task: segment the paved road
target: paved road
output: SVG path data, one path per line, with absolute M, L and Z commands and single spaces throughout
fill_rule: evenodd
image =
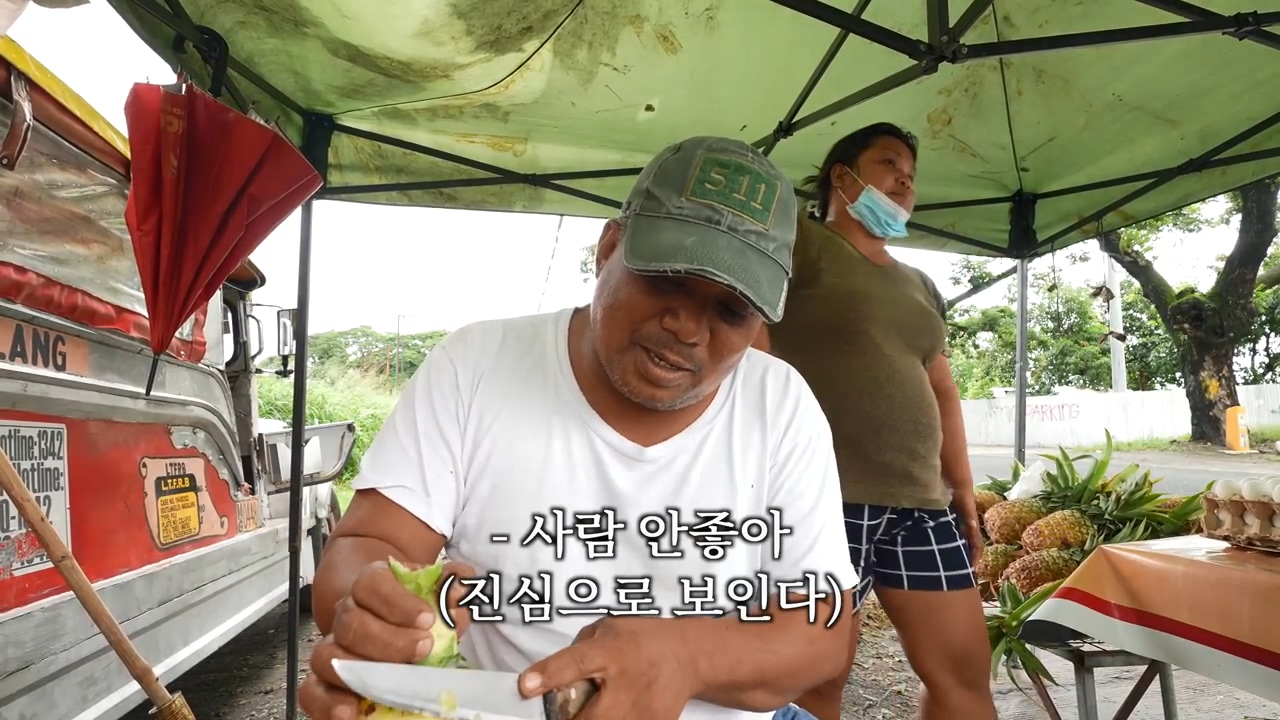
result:
M 1163 492 L 1173 494 L 1189 494 L 1200 491 L 1207 483 L 1225 478 L 1247 479 L 1280 474 L 1280 463 L 1274 454 L 1238 456 L 1196 452 L 1118 452 L 1113 455 L 1108 474 L 1117 472 L 1132 463 L 1137 463 L 1144 469 L 1150 469 L 1153 476 L 1165 478 L 1157 487 Z M 969 455 L 976 483 L 985 480 L 988 474 L 1008 478 L 1013 460 L 1012 448 L 973 448 Z M 1040 453 L 1056 454 L 1056 451 L 1045 449 L 1028 449 L 1027 465 L 1040 459 Z M 1079 462 L 1080 469 L 1088 469 L 1090 462 Z

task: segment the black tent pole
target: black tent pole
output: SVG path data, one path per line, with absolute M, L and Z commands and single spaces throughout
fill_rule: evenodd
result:
M 1019 189 L 1011 198 L 1010 214 L 1009 249 L 1017 259 L 1017 297 L 1016 302 L 1017 324 L 1015 364 L 1014 456 L 1018 463 L 1026 465 L 1026 420 L 1029 377 L 1028 348 L 1029 292 L 1029 270 L 1030 260 L 1037 246 L 1036 213 L 1037 196 Z
M 301 571 L 303 474 L 307 400 L 307 380 L 309 365 L 309 304 L 314 198 L 308 200 L 301 208 L 297 288 L 297 303 L 294 320 L 295 360 L 290 456 L 288 544 L 289 561 L 286 681 L 286 720 L 295 720 L 297 716 L 297 699 L 300 658 L 299 638 L 300 630 L 300 579 Z M 306 115 L 302 152 L 323 180 L 327 181 L 328 156 L 334 121 L 330 116 Z M 312 559 L 318 569 L 320 557 Z
M 308 320 L 312 234 L 313 200 L 308 200 L 302 207 L 299 246 L 298 298 L 294 323 L 295 353 L 294 390 L 292 419 L 288 537 L 289 565 L 286 684 L 286 720 L 295 720 L 299 669 L 300 592 L 303 484 L 302 479 L 306 417 L 306 383 L 308 371 Z M 318 556 L 313 562 L 319 563 Z
M 1015 369 L 1014 454 L 1016 461 L 1025 466 L 1026 462 L 1026 415 L 1028 388 L 1028 371 L 1029 269 L 1030 259 L 1024 256 L 1017 259 L 1016 282 L 1017 286 L 1016 315 L 1017 328 L 1016 332 Z

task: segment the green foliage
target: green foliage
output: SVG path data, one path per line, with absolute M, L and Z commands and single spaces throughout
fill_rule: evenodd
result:
M 968 256 L 961 256 L 953 265 L 948 279 L 953 285 L 966 288 L 989 284 L 999 276 L 992 268 L 992 260 L 988 258 L 983 258 Z
M 356 424 L 356 436 L 351 457 L 338 482 L 344 486 L 354 477 L 362 457 L 394 405 L 395 397 L 380 379 L 338 363 L 331 363 L 311 368 L 307 384 L 307 425 L 352 421 Z M 293 394 L 293 380 L 266 374 L 258 376 L 259 413 L 261 417 L 278 420 L 288 423 L 292 422 Z
M 596 249 L 596 245 L 593 244 L 582 247 L 582 255 L 579 268 L 582 282 L 586 283 L 595 277 Z
M 1257 311 L 1252 331 L 1243 344 L 1237 360 L 1236 368 L 1240 381 L 1245 384 L 1259 384 L 1280 383 L 1280 286 L 1257 289 L 1254 298 Z M 1280 268 L 1280 243 L 1275 243 L 1261 266 L 1262 273 Z
M 1049 394 L 1058 386 L 1104 390 L 1110 388 L 1110 346 L 1104 341 L 1108 328 L 1087 289 L 1060 283 L 1055 270 L 1033 276 L 1031 284 L 1034 292 L 1043 299 L 1029 307 L 1029 392 L 1036 395 Z
M 1011 306 L 999 306 L 976 308 L 972 306 L 959 306 L 951 311 L 949 319 L 949 342 L 951 349 L 950 363 L 953 375 L 963 397 L 972 399 L 992 397 L 992 388 L 1011 386 L 1015 375 L 1016 349 L 1016 313 Z
M 1126 339 L 1125 346 L 1128 386 L 1129 390 L 1146 391 L 1177 387 L 1180 381 L 1180 363 L 1178 347 L 1165 328 L 1155 308 L 1143 294 L 1139 285 L 1131 279 L 1126 278 L 1121 281 L 1121 297 L 1123 322 Z
M 1061 284 L 1054 278 L 1059 274 L 1052 269 L 1032 275 L 1031 287 L 1035 294 L 1028 316 L 1029 391 L 1033 394 L 1049 394 L 1056 386 L 1067 386 L 1102 390 L 1110 388 L 1109 346 L 1104 339 L 1108 329 L 1099 306 L 1087 288 Z M 949 342 L 952 349 L 951 363 L 954 377 L 964 398 L 991 398 L 991 388 L 1013 386 L 1015 373 L 1017 322 L 1014 308 L 1016 288 L 1008 289 L 1008 305 L 978 308 L 963 305 L 953 310 L 949 319 Z
M 399 391 L 418 369 L 431 349 L 449 333 L 441 330 L 412 334 L 385 333 L 363 326 L 346 330 L 321 333 L 310 336 L 308 346 L 310 360 L 307 387 L 308 402 L 306 423 L 310 425 L 350 421 L 356 423 L 356 436 L 351 457 L 338 482 L 345 487 L 358 470 L 361 458 L 394 406 Z M 291 422 L 293 402 L 293 379 L 264 374 L 258 376 L 259 410 L 261 417 Z
M 1192 234 L 1227 224 L 1239 213 L 1238 201 L 1229 204 L 1228 211 L 1216 217 L 1208 213 L 1205 202 L 1197 203 L 1152 219 L 1132 225 L 1120 231 L 1122 250 L 1126 252 L 1136 252 L 1146 257 L 1154 259 L 1155 242 L 1158 236 L 1167 232 Z
M 313 367 L 349 368 L 363 374 L 381 378 L 386 387 L 393 389 L 400 387 L 417 371 L 427 354 L 448 332 L 441 330 L 412 334 L 400 334 L 377 331 L 367 325 L 356 328 L 320 333 L 310 337 L 308 352 Z

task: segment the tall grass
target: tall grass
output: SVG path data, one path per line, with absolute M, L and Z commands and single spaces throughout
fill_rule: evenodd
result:
M 321 366 L 312 369 L 307 381 L 307 402 L 306 425 L 316 425 L 334 422 L 353 421 L 356 425 L 356 435 L 353 450 L 345 468 L 337 483 L 340 487 L 348 487 L 358 470 L 361 459 L 394 405 L 396 398 L 377 378 L 352 369 L 339 366 Z M 293 395 L 294 387 L 292 378 L 283 379 L 273 375 L 259 375 L 259 415 L 288 423 L 292 421 Z

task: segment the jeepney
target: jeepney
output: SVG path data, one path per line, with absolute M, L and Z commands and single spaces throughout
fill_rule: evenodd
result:
M 251 262 L 242 263 L 213 298 L 189 319 L 161 360 L 153 391 L 144 393 L 151 364 L 145 303 L 124 217 L 129 175 L 128 143 L 118 131 L 9 38 L 0 38 L 0 448 L 5 451 L 112 612 L 164 683 L 169 682 L 286 599 L 289 586 L 288 519 L 291 433 L 284 423 L 259 419 L 255 389 L 263 373 L 263 316 L 278 327 L 277 357 L 293 356 L 292 309 L 275 310 L 270 318 L 250 297 L 266 280 Z M 0 718 L 11 720 L 113 720 L 145 699 L 4 495 L 0 493 Z M 306 428 L 302 522 L 310 541 L 303 543 L 299 585 L 308 587 L 324 537 L 337 519 L 332 483 L 347 463 L 355 439 L 353 422 Z

